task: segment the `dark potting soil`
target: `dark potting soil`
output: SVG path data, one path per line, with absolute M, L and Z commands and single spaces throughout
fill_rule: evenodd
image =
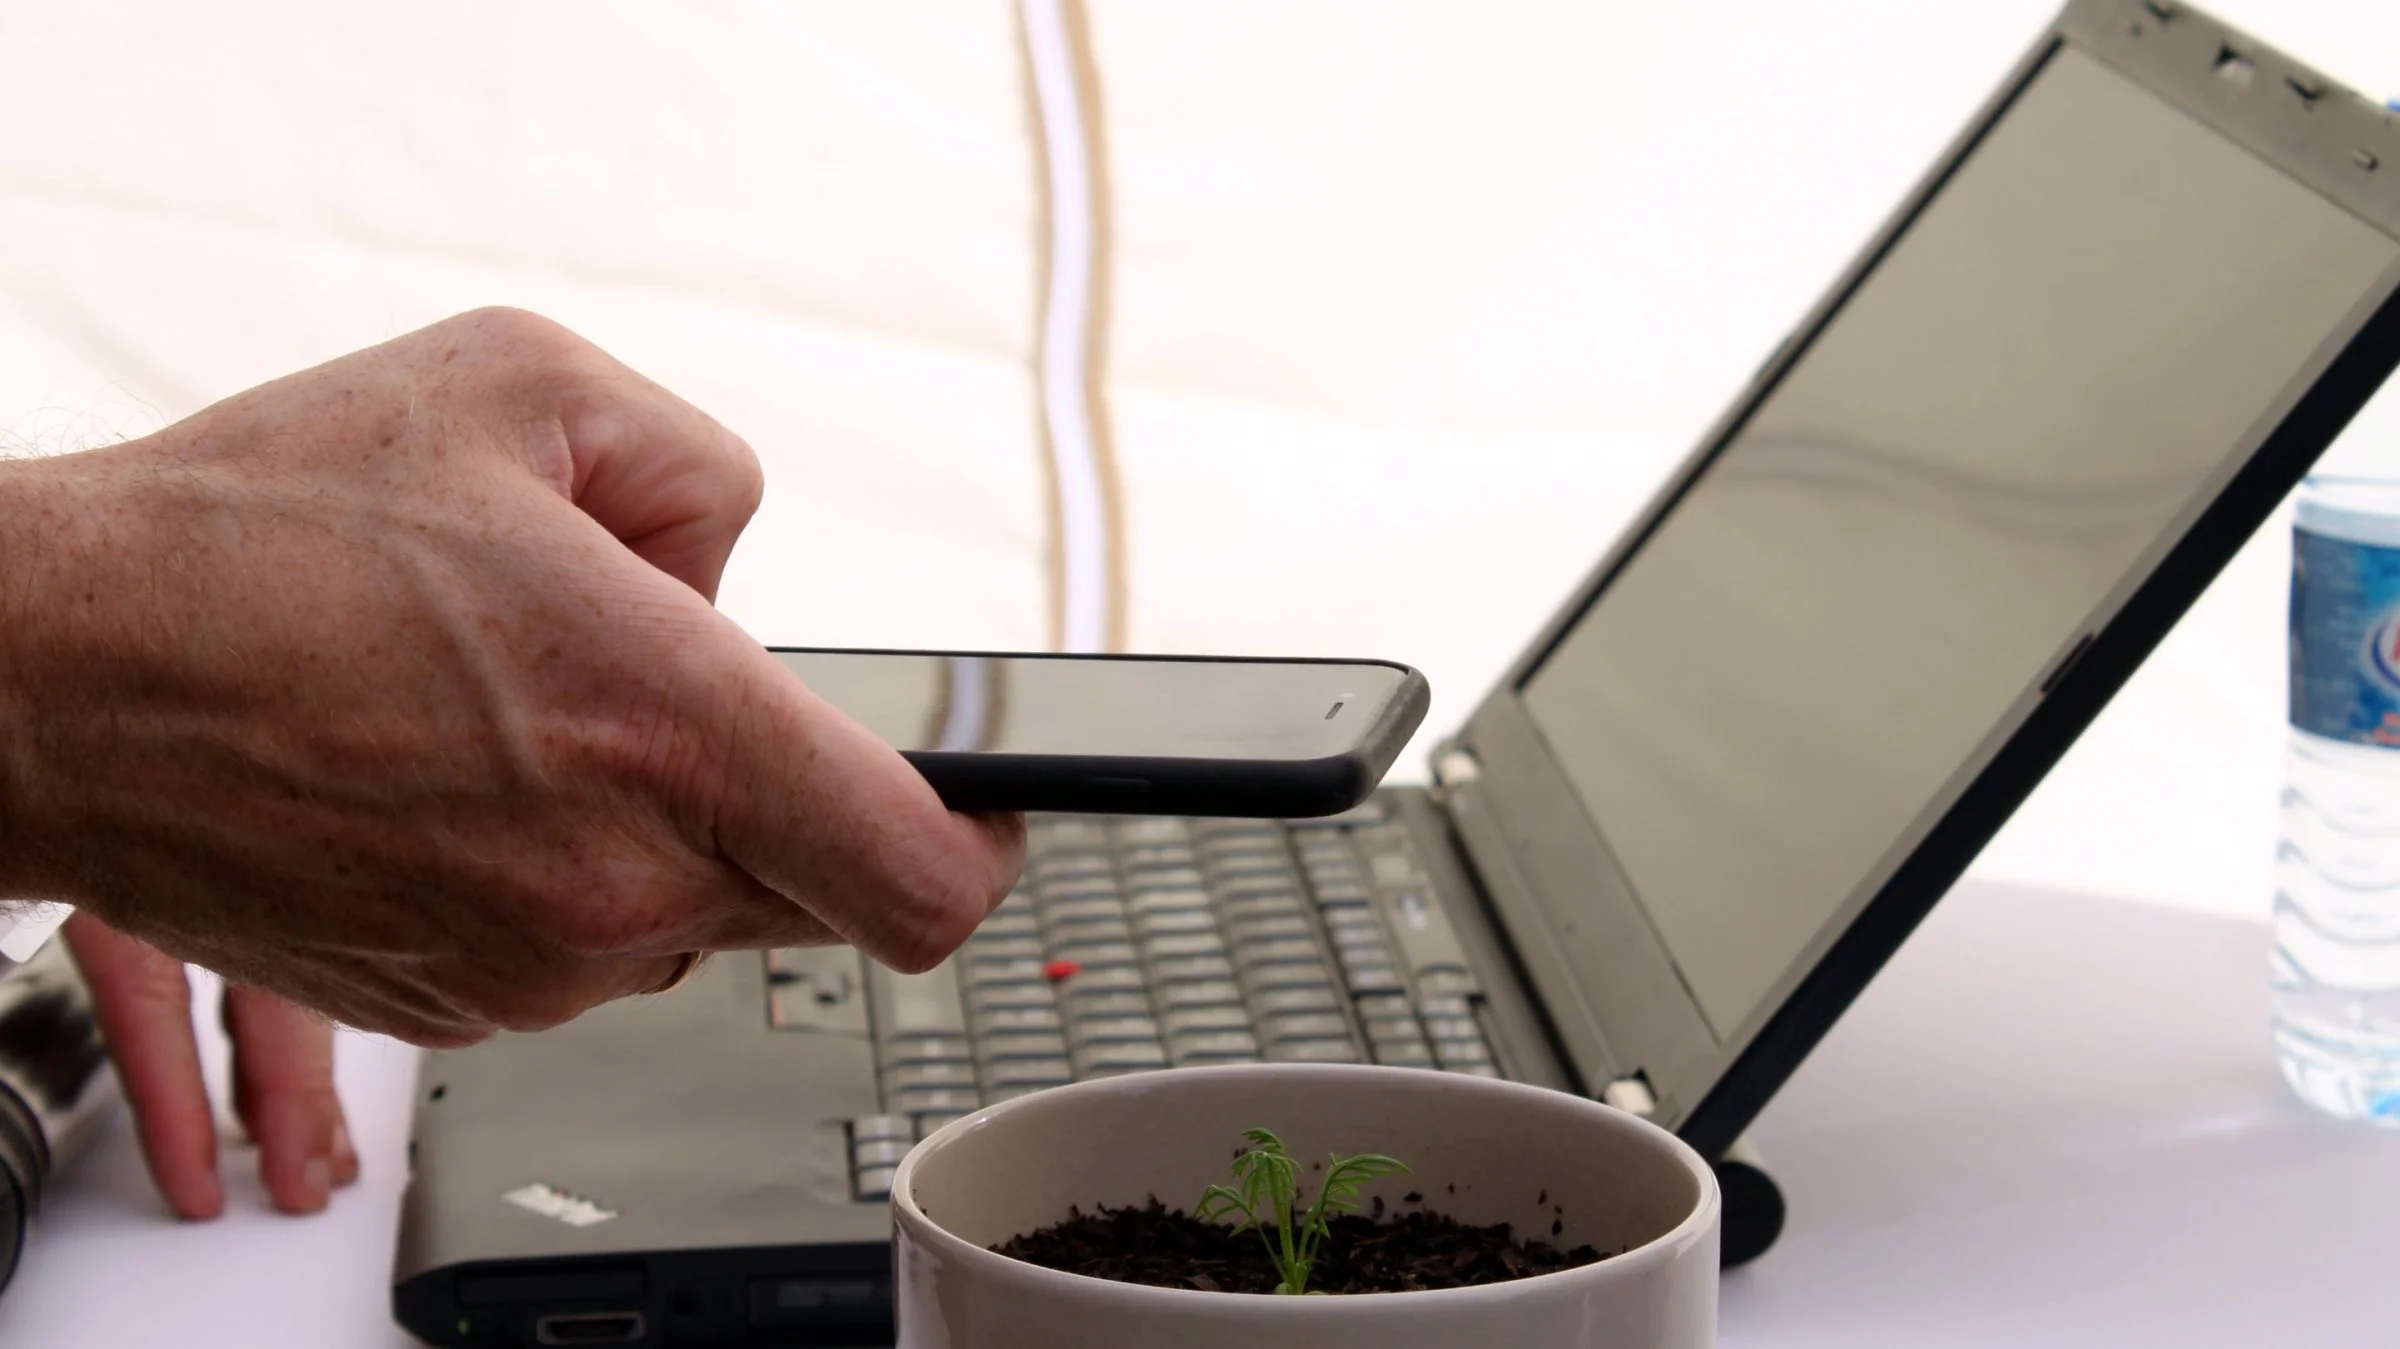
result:
M 998 1253 L 1052 1269 L 1130 1283 L 1206 1291 L 1273 1294 L 1279 1277 L 1256 1231 L 1240 1232 L 1166 1208 L 1153 1197 L 1146 1207 L 1100 1208 L 1090 1214 L 1071 1207 L 1069 1219 L 1013 1238 L 993 1248 Z M 1587 1265 L 1605 1257 L 1588 1244 L 1563 1252 L 1540 1240 L 1514 1238 L 1508 1224 L 1472 1227 L 1440 1214 L 1413 1208 L 1381 1218 L 1349 1213 L 1333 1219 L 1312 1267 L 1307 1291 L 1340 1294 L 1428 1290 L 1495 1283 Z

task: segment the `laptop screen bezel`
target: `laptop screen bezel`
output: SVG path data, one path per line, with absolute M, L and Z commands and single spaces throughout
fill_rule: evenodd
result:
M 1448 748 L 1464 750 L 1475 771 L 1443 774 L 1448 811 L 1524 972 L 1546 1007 L 1563 1056 L 1592 1095 L 1615 1079 L 1639 1075 L 1656 1103 L 1654 1116 L 1712 1156 L 1729 1144 L 2170 628 L 2400 362 L 2400 266 L 2386 273 L 2244 444 L 2228 457 L 2214 497 L 2184 514 L 2119 582 L 2103 620 L 2068 634 L 2013 731 L 1995 731 L 1981 769 L 1949 783 L 1862 884 L 1862 895 L 1785 974 L 1763 1008 L 1721 1040 L 1711 1030 L 1609 849 L 1525 707 L 1522 690 L 1557 644 L 1603 593 L 2020 96 L 2063 49 L 2074 48 L 2228 138 L 2382 233 L 2400 241 L 2400 135 L 2373 105 L 2197 11 L 2158 0 L 2076 0 L 2070 3 L 1526 650 Z M 2252 64 L 2247 90 L 2230 88 L 2215 68 L 2227 51 Z M 2375 146 L 2392 168 L 2379 176 L 2352 157 Z

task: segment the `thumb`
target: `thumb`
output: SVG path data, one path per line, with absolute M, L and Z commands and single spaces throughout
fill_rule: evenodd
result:
M 971 816 L 948 811 L 922 776 L 892 748 L 809 691 L 793 673 L 747 637 L 737 637 L 742 650 L 727 666 L 729 688 L 721 701 L 729 750 L 720 798 L 711 812 L 719 849 L 732 863 L 817 918 L 841 938 L 886 965 L 909 972 L 930 968 L 961 945 L 1013 885 L 1023 859 L 1024 823 L 1017 815 Z

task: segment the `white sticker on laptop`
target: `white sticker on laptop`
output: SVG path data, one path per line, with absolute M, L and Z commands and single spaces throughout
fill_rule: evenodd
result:
M 545 1183 L 535 1182 L 502 1194 L 504 1200 L 530 1212 L 547 1217 L 576 1228 L 590 1227 L 618 1217 L 618 1211 L 604 1207 L 593 1200 L 561 1191 Z

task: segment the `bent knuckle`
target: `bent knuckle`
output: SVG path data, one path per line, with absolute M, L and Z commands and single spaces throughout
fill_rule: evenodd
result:
M 562 352 L 586 345 L 573 332 L 560 323 L 528 310 L 507 306 L 487 306 L 462 314 L 458 321 L 486 338 L 509 345 L 545 351 Z

